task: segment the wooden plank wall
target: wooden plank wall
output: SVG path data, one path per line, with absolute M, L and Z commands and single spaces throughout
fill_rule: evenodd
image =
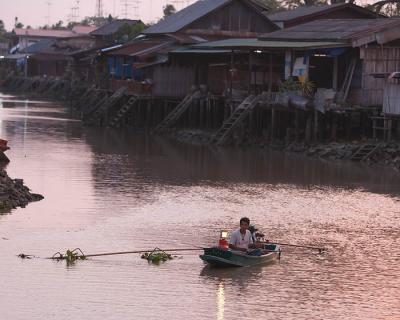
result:
M 370 75 L 374 73 L 390 73 L 394 71 L 400 71 L 400 47 L 372 47 L 368 48 L 360 48 L 360 57 L 363 61 L 362 88 L 362 99 L 361 104 L 364 106 L 383 106 L 384 89 L 386 81 L 385 79 L 376 79 Z
M 387 83 L 385 87 L 384 94 L 383 108 L 383 112 L 384 114 L 393 115 L 400 115 L 400 84 L 398 83 Z
M 195 81 L 195 73 L 194 68 L 184 66 L 172 65 L 168 66 L 164 66 L 160 65 L 155 67 L 153 75 L 154 84 L 153 89 L 153 93 L 155 96 L 179 98 L 183 97 L 188 94 L 191 90 L 192 85 L 194 85 Z

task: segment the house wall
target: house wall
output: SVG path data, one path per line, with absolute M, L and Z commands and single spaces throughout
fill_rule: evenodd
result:
M 273 31 L 277 29 L 265 18 L 264 18 L 247 5 L 239 1 L 235 1 L 205 16 L 189 25 L 183 29 L 184 32 L 190 30 L 205 30 L 217 32 L 220 31 L 228 31 L 262 33 Z
M 387 82 L 384 89 L 383 113 L 386 114 L 391 115 L 395 115 L 399 116 L 400 114 L 400 85 L 398 81 L 399 80 L 390 80 L 393 82 Z
M 63 60 L 48 60 L 36 59 L 32 58 L 28 60 L 28 76 L 32 77 L 35 76 L 42 76 L 47 75 L 45 76 L 61 77 L 65 75 L 66 65 L 67 67 L 67 61 Z
M 360 48 L 360 58 L 363 59 L 362 88 L 362 99 L 361 104 L 365 106 L 382 106 L 383 104 L 384 90 L 387 76 L 384 78 L 375 78 L 370 74 L 377 73 L 389 73 L 400 70 L 400 47 L 369 47 L 369 48 Z
M 153 72 L 153 94 L 157 96 L 172 97 L 180 98 L 186 95 L 191 92 L 191 88 L 195 83 L 195 69 L 188 66 L 170 65 L 159 65 L 154 67 Z

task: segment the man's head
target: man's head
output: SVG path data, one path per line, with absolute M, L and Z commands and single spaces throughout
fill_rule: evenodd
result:
M 247 230 L 250 224 L 250 219 L 246 217 L 244 217 L 240 219 L 240 227 L 241 231 L 243 231 Z

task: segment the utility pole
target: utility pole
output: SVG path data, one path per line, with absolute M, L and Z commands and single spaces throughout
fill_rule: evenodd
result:
M 103 1 L 101 0 L 96 0 L 96 12 L 95 16 L 98 17 L 103 17 Z
M 133 18 L 138 19 L 139 17 L 139 11 L 142 0 L 121 0 L 122 11 L 121 9 L 121 11 L 122 15 L 125 19 L 133 17 Z M 130 9 L 133 9 L 133 13 L 131 16 Z
M 46 23 L 49 27 L 50 25 L 50 20 L 51 16 L 50 18 L 51 6 L 52 4 L 50 0 L 48 1 L 46 1 L 47 9 L 47 16 L 45 16 L 46 20 Z
M 80 0 L 77 0 L 75 6 L 71 7 L 71 13 L 69 17 L 69 22 L 78 22 L 79 20 L 79 14 L 80 4 Z

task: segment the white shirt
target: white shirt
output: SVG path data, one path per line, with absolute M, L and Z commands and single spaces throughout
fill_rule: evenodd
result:
M 240 232 L 240 228 L 239 228 L 232 233 L 230 237 L 229 243 L 238 247 L 247 249 L 249 248 L 249 244 L 252 244 L 253 242 L 252 236 L 250 231 L 248 230 L 247 229 L 245 235 L 241 234 Z

